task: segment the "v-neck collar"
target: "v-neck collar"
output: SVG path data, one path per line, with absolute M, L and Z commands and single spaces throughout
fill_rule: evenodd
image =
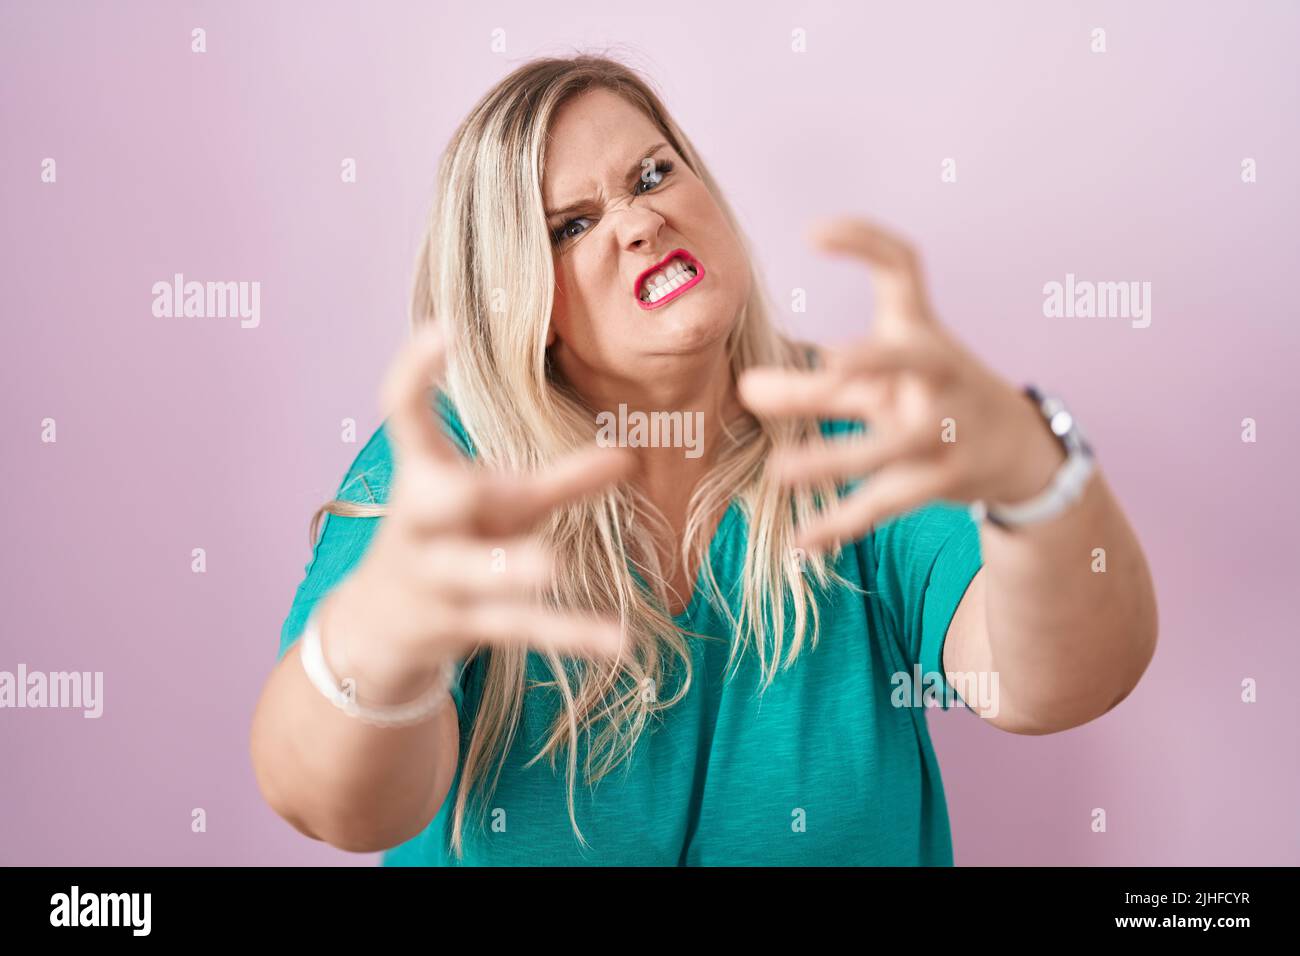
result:
M 729 503 L 720 520 L 709 545 L 708 554 L 708 563 L 716 570 L 719 564 L 719 554 L 726 536 L 730 530 L 730 524 L 738 507 L 738 500 L 734 497 Z M 699 612 L 700 606 L 705 600 L 704 592 L 707 586 L 705 582 L 705 568 L 703 564 L 697 571 L 695 583 L 689 601 L 681 613 L 672 616 L 673 621 L 680 626 L 686 624 Z

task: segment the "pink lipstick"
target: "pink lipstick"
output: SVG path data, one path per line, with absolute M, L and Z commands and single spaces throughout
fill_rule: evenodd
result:
M 705 275 L 703 267 L 696 258 L 684 249 L 679 248 L 669 253 L 657 264 L 645 270 L 637 277 L 633 290 L 634 297 L 642 309 L 647 311 L 659 308 L 678 298 L 701 281 Z M 648 278 L 652 277 L 659 273 L 657 281 L 648 289 L 643 288 Z

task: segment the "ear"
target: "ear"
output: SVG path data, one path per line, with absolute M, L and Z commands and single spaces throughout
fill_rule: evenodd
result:
M 548 324 L 546 342 L 546 347 L 549 348 L 553 345 L 556 339 L 555 327 L 553 321 L 549 321 Z

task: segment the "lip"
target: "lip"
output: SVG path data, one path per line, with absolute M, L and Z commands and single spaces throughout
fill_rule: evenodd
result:
M 644 311 L 654 310 L 671 302 L 699 283 L 704 277 L 705 271 L 701 263 L 685 249 L 679 248 L 668 253 L 659 263 L 646 269 L 637 276 L 633 288 L 633 298 Z M 652 303 L 643 302 L 639 296 L 639 291 L 646 277 L 663 268 L 675 258 L 682 258 L 696 270 L 695 277 L 660 299 Z

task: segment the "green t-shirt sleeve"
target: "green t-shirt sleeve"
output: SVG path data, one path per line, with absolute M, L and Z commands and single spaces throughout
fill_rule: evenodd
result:
M 943 674 L 942 654 L 949 624 L 970 583 L 983 564 L 978 526 L 965 505 L 938 499 L 903 514 L 892 516 L 856 543 L 866 575 L 868 591 L 910 672 L 919 665 L 924 691 L 925 681 L 936 680 L 935 686 L 944 688 L 941 703 L 945 709 L 964 701 L 945 679 L 928 676 Z M 852 440 L 870 432 L 869 423 L 853 420 L 823 420 L 822 433 L 830 440 Z M 846 483 L 846 493 L 863 486 L 863 480 Z
M 365 552 L 382 517 L 351 517 L 327 513 L 323 516 L 311 557 L 305 568 L 305 575 L 297 589 L 289 613 L 282 626 L 278 657 L 282 657 L 299 637 L 316 605 L 352 572 Z M 338 500 L 360 504 L 381 505 L 386 502 L 392 475 L 392 463 L 385 426 L 381 425 L 354 459 L 335 496 Z
M 311 613 L 320 601 L 348 577 L 362 558 L 383 517 L 352 517 L 326 513 L 323 517 L 316 543 L 281 630 L 277 660 L 282 658 L 301 634 Z M 362 504 L 382 505 L 387 503 L 393 477 L 394 463 L 385 421 L 379 426 L 351 464 L 335 496 L 340 500 Z M 467 456 L 472 454 L 472 445 L 447 397 L 439 391 L 436 406 L 437 417 L 454 447 Z M 460 685 L 453 684 L 452 693 L 458 709 L 462 703 Z
M 883 615 L 910 669 L 919 665 L 923 685 L 934 680 L 934 686 L 943 688 L 942 705 L 946 708 L 963 701 L 945 679 L 930 676 L 944 674 L 943 650 L 950 623 L 970 583 L 983 564 L 978 527 L 966 506 L 946 501 L 935 501 L 886 520 L 869 534 L 863 545 L 871 550 L 875 571 L 873 590 L 877 593 Z

